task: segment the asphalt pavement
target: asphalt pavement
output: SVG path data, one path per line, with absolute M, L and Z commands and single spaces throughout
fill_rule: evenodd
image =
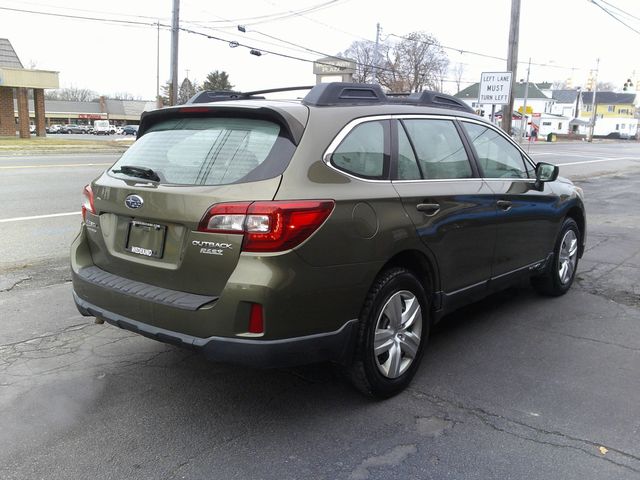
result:
M 7 479 L 303 479 L 640 479 L 640 208 L 640 146 L 634 142 L 535 144 L 529 150 L 534 159 L 562 165 L 560 174 L 574 179 L 585 190 L 588 215 L 588 248 L 579 266 L 575 285 L 567 295 L 553 299 L 538 296 L 525 285 L 502 292 L 447 317 L 434 331 L 421 368 L 409 390 L 387 401 L 375 402 L 360 397 L 331 365 L 265 371 L 208 363 L 195 354 L 80 317 L 72 303 L 67 248 L 78 229 L 81 188 L 117 157 L 112 156 L 0 157 L 0 338 L 0 478 Z

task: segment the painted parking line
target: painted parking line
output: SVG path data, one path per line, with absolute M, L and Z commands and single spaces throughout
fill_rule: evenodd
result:
M 555 164 L 558 166 L 567 166 L 584 164 L 597 163 L 617 161 L 630 161 L 639 160 L 636 158 L 628 158 L 613 157 L 609 158 L 604 158 L 593 160 L 580 161 L 576 162 L 561 163 Z
M 73 164 L 63 164 L 41 165 L 18 165 L 0 166 L 0 169 L 13 169 L 36 168 L 61 168 L 76 167 L 99 166 L 109 166 L 113 164 L 113 162 L 109 163 L 95 163 Z
M 597 159 L 604 158 L 613 158 L 615 157 L 603 157 L 602 154 L 596 154 L 580 152 L 571 153 L 563 152 L 556 152 L 552 153 L 542 152 L 528 152 L 529 156 L 539 156 L 548 155 L 560 157 L 572 157 L 593 158 Z M 627 156 L 620 156 L 614 158 L 626 159 L 634 159 L 639 157 L 634 157 L 626 155 Z
M 43 215 L 23 217 L 17 217 L 5 219 L 0 219 L 0 223 L 5 223 L 22 221 L 43 219 L 59 217 L 76 215 L 80 215 L 80 211 L 75 212 L 62 213 Z

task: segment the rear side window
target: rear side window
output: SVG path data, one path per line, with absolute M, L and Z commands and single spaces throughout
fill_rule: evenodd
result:
M 372 179 L 388 179 L 389 158 L 388 149 L 389 126 L 387 121 L 372 121 L 360 124 L 353 128 L 335 150 L 331 157 L 331 163 L 339 169 L 360 177 Z
M 469 178 L 473 176 L 470 162 L 461 139 L 453 122 L 448 120 L 426 119 L 417 119 L 413 120 L 403 120 L 402 122 L 414 147 L 420 168 L 425 179 L 448 179 Z
M 529 175 L 523 158 L 519 150 L 507 140 L 494 130 L 480 125 L 466 122 L 462 123 L 477 153 L 478 162 L 483 172 L 485 178 L 528 178 Z
M 133 166 L 149 168 L 159 175 L 163 183 L 193 185 L 218 185 L 271 178 L 282 173 L 293 153 L 294 147 L 288 139 L 281 136 L 279 125 L 271 121 L 243 118 L 180 118 L 166 120 L 151 127 L 141 138 L 136 141 L 114 166 L 113 171 L 122 166 Z

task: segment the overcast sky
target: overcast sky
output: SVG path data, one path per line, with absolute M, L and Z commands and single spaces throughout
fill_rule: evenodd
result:
M 229 73 L 231 82 L 239 91 L 315 83 L 311 63 L 270 54 L 254 56 L 244 47 L 230 48 L 228 41 L 235 41 L 257 48 L 311 60 L 321 57 L 304 48 L 332 55 L 344 50 L 355 40 L 375 39 L 377 21 L 382 25 L 382 39 L 422 31 L 432 34 L 445 46 L 452 67 L 460 63 L 464 65 L 463 80 L 477 82 L 481 71 L 506 71 L 506 62 L 472 54 L 467 51 L 506 58 L 511 0 L 396 0 L 385 2 L 366 0 L 252 0 L 222 1 L 180 0 L 181 27 L 222 38 L 225 42 L 181 31 L 179 43 L 179 76 L 202 81 L 208 72 L 218 69 Z M 156 89 L 157 27 L 68 18 L 0 9 L 0 36 L 9 38 L 25 67 L 59 71 L 61 86 L 87 88 L 102 94 L 125 92 L 144 99 L 154 99 Z M 640 80 L 640 0 L 595 0 L 614 13 L 627 12 L 619 17 L 633 29 L 627 28 L 589 0 L 522 0 L 518 79 L 526 77 L 526 60 L 549 66 L 532 65 L 531 80 L 536 82 L 573 79 L 575 85 L 583 85 L 600 57 L 599 80 L 610 82 L 619 87 L 635 72 Z M 82 0 L 0 0 L 0 7 L 113 20 L 171 24 L 172 0 L 112 0 L 97 2 Z M 169 77 L 170 31 L 160 29 L 160 80 L 163 84 Z M 456 93 L 455 82 L 445 82 L 445 91 Z M 237 24 L 246 24 L 247 33 L 238 32 Z

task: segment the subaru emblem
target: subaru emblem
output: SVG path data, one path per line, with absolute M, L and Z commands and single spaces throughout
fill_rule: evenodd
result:
M 127 196 L 125 200 L 125 204 L 128 208 L 135 209 L 139 208 L 143 205 L 144 201 L 143 200 L 139 195 L 132 194 Z

